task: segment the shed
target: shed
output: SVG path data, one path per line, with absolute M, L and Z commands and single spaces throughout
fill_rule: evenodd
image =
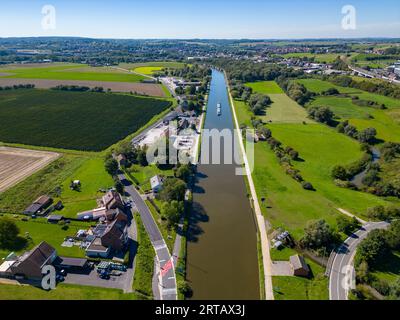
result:
M 150 179 L 151 188 L 153 192 L 159 192 L 161 190 L 162 186 L 162 180 L 160 176 L 156 175 Z
M 88 265 L 88 260 L 86 259 L 78 258 L 58 257 L 54 262 L 53 264 L 58 267 L 64 269 L 76 269 L 74 270 L 85 269 Z
M 294 275 L 297 276 L 307 277 L 310 273 L 310 270 L 303 256 L 297 255 L 295 255 L 290 257 L 290 262 L 293 272 Z
M 63 220 L 63 216 L 61 215 L 50 215 L 47 219 L 48 222 L 51 223 L 57 223 L 62 220 Z

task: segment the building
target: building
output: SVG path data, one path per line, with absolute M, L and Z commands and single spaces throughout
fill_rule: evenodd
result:
M 11 265 L 10 269 L 13 276 L 21 276 L 25 278 L 34 280 L 38 280 L 42 278 L 42 268 L 46 265 L 51 265 L 57 257 L 56 250 L 46 242 L 42 242 L 30 251 L 26 252 L 22 255 Z
M 309 273 L 310 275 L 310 270 L 303 256 L 297 255 L 295 255 L 290 257 L 290 264 L 292 268 L 293 272 L 293 275 L 297 276 L 308 277 Z
M 57 223 L 63 220 L 65 218 L 61 215 L 50 215 L 49 217 L 48 215 L 47 221 L 50 223 Z
M 54 266 L 60 269 L 64 269 L 68 272 L 73 273 L 82 272 L 88 269 L 88 261 L 87 259 L 77 258 L 61 257 L 57 257 L 53 263 Z
M 101 202 L 104 207 L 108 209 L 124 209 L 124 204 L 120 194 L 118 192 L 114 191 L 109 191 L 102 197 Z
M 150 179 L 151 188 L 153 192 L 157 193 L 157 192 L 161 191 L 163 183 L 161 177 L 157 175 Z
M 104 223 L 100 223 L 94 228 L 93 233 L 95 237 L 86 250 L 86 255 L 90 257 L 100 257 L 107 258 L 111 253 L 116 252 L 116 253 L 124 251 L 128 242 L 128 235 L 127 218 L 125 214 L 118 214 L 113 221 Z
M 52 202 L 52 199 L 46 195 L 42 195 L 33 202 L 30 206 L 25 209 L 24 214 L 28 214 L 30 215 L 39 213 L 44 209 L 48 207 Z
M 119 165 L 119 167 L 126 167 L 128 163 L 127 160 L 126 156 L 123 154 L 119 154 L 116 159 Z

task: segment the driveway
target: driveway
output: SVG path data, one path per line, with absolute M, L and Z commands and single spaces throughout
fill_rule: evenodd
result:
M 340 247 L 335 250 L 329 278 L 329 288 L 330 300 L 348 300 L 348 289 L 345 284 L 347 281 L 349 274 L 349 266 L 352 266 L 357 247 L 361 242 L 362 240 L 366 238 L 370 231 L 377 229 L 384 229 L 388 228 L 390 224 L 387 222 L 370 222 L 365 225 L 359 230 L 347 239 Z
M 131 283 L 131 278 L 130 280 L 132 274 L 129 272 L 123 272 L 121 276 L 111 276 L 110 280 L 101 279 L 98 275 L 97 271 L 94 269 L 88 274 L 79 274 L 69 273 L 66 275 L 64 283 L 71 284 L 89 286 L 98 287 L 119 289 L 124 290 L 126 283 Z

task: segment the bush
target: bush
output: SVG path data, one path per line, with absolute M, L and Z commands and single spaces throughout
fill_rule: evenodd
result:
M 316 250 L 326 248 L 324 249 L 329 249 L 334 246 L 338 239 L 338 236 L 332 228 L 327 224 L 325 220 L 321 219 L 316 221 L 310 221 L 304 230 L 305 232 L 304 236 L 300 240 L 300 247 Z
M 348 235 L 352 233 L 357 229 L 359 228 L 360 224 L 358 220 L 354 217 L 350 218 L 351 217 L 346 217 L 342 215 L 340 216 L 338 216 L 336 220 L 338 229 L 339 231 L 344 233 L 344 234 Z
M 307 190 L 311 190 L 311 191 L 315 190 L 313 186 L 310 182 L 302 181 L 301 185 L 302 184 L 303 189 Z
M 348 175 L 346 170 L 343 166 L 337 165 L 332 169 L 331 176 L 335 179 L 343 180 L 344 181 L 348 179 Z

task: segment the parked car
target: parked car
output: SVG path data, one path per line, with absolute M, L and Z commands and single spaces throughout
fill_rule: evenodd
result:
M 99 275 L 100 278 L 103 279 L 108 280 L 110 279 L 110 275 L 109 273 L 105 271 L 101 271 Z

